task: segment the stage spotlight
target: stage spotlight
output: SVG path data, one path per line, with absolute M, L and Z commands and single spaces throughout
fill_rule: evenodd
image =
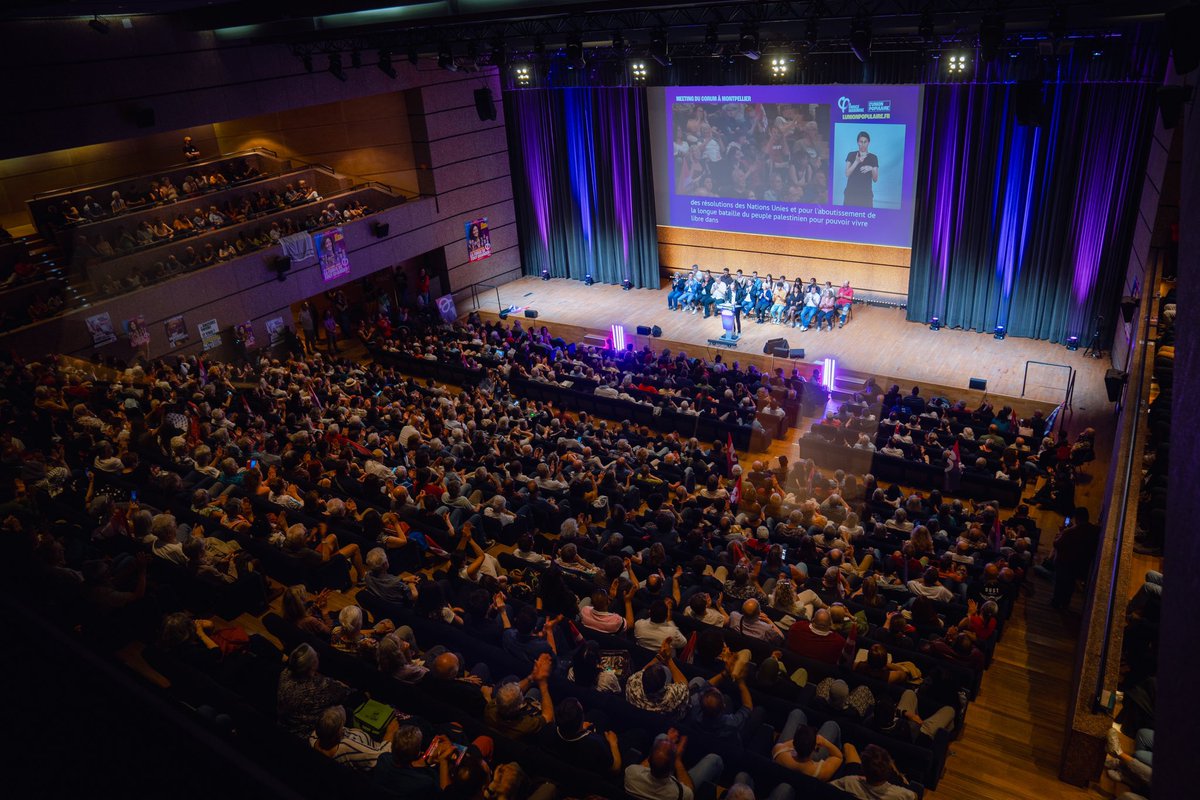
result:
M 965 76 L 968 68 L 968 58 L 965 52 L 958 51 L 950 53 L 947 63 L 947 69 L 950 75 L 954 77 L 958 77 Z
M 941 323 L 939 317 L 935 316 L 931 318 L 929 325 L 929 329 L 934 331 L 938 331 L 941 327 Z
M 594 284 L 594 279 L 591 273 L 587 272 L 585 275 L 584 281 L 585 285 L 590 286 Z
M 633 288 L 631 280 L 627 276 L 622 282 L 622 287 L 624 291 L 629 291 Z
M 1079 336 L 1069 336 L 1066 342 L 1066 348 L 1070 351 L 1077 351 L 1079 348 Z
M 790 59 L 783 55 L 775 55 L 770 58 L 769 65 L 771 77 L 776 80 L 782 80 L 786 78 L 790 69 Z
M 551 277 L 550 272 L 547 267 L 542 269 L 541 274 L 541 279 L 544 281 L 549 281 Z
M 752 23 L 748 23 L 742 27 L 738 45 L 738 52 L 747 58 L 757 61 L 761 56 L 759 35 L 757 26 Z
M 337 79 L 344 82 L 347 81 L 347 77 L 343 69 L 341 55 L 340 53 L 331 53 L 329 56 L 329 65 L 328 70 L 331 75 Z
M 630 63 L 630 74 L 634 82 L 646 82 L 648 74 L 646 63 L 641 60 L 636 60 Z
M 1004 325 L 996 325 L 994 332 L 994 339 L 999 340 L 1003 340 L 1006 335 L 1006 329 Z
M 88 23 L 89 27 L 94 31 L 100 34 L 109 34 L 110 22 L 103 20 L 96 14 Z
M 521 64 L 514 67 L 514 75 L 515 81 L 518 87 L 527 87 L 531 85 L 532 81 L 532 69 L 527 65 Z
M 442 69 L 453 72 L 458 70 L 451 47 L 447 44 L 443 44 L 439 46 L 438 57 L 438 66 Z
M 866 63 L 871 57 L 871 34 L 868 17 L 862 16 L 856 18 L 852 23 L 849 42 L 851 50 L 860 62 Z
M 397 74 L 392 63 L 392 57 L 391 50 L 379 50 L 378 57 L 377 66 L 381 72 L 393 79 L 397 78 Z
M 652 34 L 649 51 L 651 58 L 661 66 L 666 67 L 670 66 L 669 48 L 666 30 L 659 27 Z

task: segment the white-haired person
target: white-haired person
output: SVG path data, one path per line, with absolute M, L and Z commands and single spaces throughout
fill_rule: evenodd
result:
M 390 737 L 382 743 L 377 742 L 361 729 L 346 727 L 347 716 L 344 708 L 338 704 L 325 709 L 321 714 L 309 739 L 310 746 L 337 763 L 359 770 L 372 770 L 381 756 L 389 752 L 391 748 Z
M 347 605 L 338 612 L 338 625 L 331 631 L 330 642 L 331 646 L 340 651 L 363 656 L 373 655 L 378 643 L 379 638 L 397 629 L 390 620 L 381 620 L 372 627 L 364 629 L 364 613 L 358 605 Z

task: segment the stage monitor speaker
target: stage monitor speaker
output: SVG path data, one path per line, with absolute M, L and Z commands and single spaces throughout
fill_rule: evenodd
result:
M 786 350 L 789 348 L 788 341 L 784 338 L 775 338 L 767 341 L 764 346 L 763 354 L 772 354 L 778 349 Z
M 474 98 L 477 114 L 480 121 L 496 120 L 497 118 L 495 107 L 493 100 L 493 95 L 490 87 L 484 86 L 474 91 Z
M 387 237 L 390 231 L 390 225 L 387 223 L 377 222 L 373 222 L 371 228 L 372 232 L 376 237 L 381 239 Z
M 973 377 L 969 379 L 969 389 L 974 390 L 987 391 L 987 380 L 981 378 Z
M 650 326 L 636 325 L 636 331 L 637 335 L 643 336 L 647 336 L 651 335 L 652 330 Z
M 790 359 L 801 359 L 805 358 L 805 348 L 792 348 L 794 349 L 789 349 L 787 357 Z
M 1127 373 L 1113 368 L 1111 368 L 1106 371 L 1104 380 L 1107 394 L 1110 402 L 1115 402 L 1119 401 L 1122 390 L 1128 378 Z
M 1026 126 L 1039 126 L 1043 124 L 1045 113 L 1042 94 L 1043 90 L 1041 82 L 1034 80 L 1024 80 L 1017 83 L 1015 88 L 1014 97 L 1015 112 L 1018 124 Z
M 655 325 L 651 330 L 651 335 L 654 337 L 662 337 L 662 330 L 660 326 Z
M 1139 298 L 1130 296 L 1123 296 L 1120 302 L 1120 307 L 1122 316 L 1126 324 L 1131 323 L 1133 318 L 1134 313 L 1139 304 Z
M 524 313 L 524 317 L 534 319 L 538 318 L 538 312 L 533 309 L 525 309 Z
M 499 311 L 499 320 L 506 320 L 509 315 L 509 311 L 506 309 Z

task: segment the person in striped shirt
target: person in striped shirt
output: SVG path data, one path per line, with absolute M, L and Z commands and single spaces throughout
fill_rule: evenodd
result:
M 344 707 L 339 705 L 327 708 L 321 715 L 309 740 L 313 748 L 338 763 L 359 770 L 369 770 L 374 768 L 380 756 L 385 753 L 389 753 L 391 749 L 391 741 L 380 744 L 376 742 L 366 733 L 358 728 L 345 728 L 346 714 Z

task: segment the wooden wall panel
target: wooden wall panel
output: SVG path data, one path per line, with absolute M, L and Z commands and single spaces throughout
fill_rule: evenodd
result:
M 690 269 L 693 264 L 716 270 L 728 267 L 733 270 L 804 278 L 815 277 L 821 282 L 828 280 L 837 283 L 849 279 L 856 290 L 907 297 L 911 250 L 902 248 L 723 232 L 697 230 L 665 226 L 658 226 L 660 262 L 665 269 Z

